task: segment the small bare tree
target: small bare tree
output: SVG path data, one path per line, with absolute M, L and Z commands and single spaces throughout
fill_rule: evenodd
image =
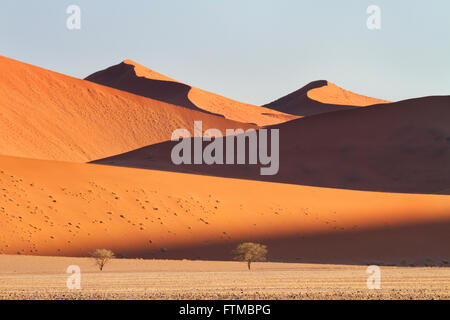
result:
M 97 249 L 90 254 L 92 258 L 94 258 L 96 263 L 101 271 L 102 271 L 106 263 L 108 263 L 111 259 L 115 258 L 115 257 L 114 253 L 110 250 L 106 249 Z
M 266 261 L 267 250 L 267 246 L 256 243 L 248 242 L 246 243 L 240 243 L 237 247 L 233 252 L 235 260 L 246 261 L 248 265 L 248 269 L 251 270 L 251 263 L 257 261 Z

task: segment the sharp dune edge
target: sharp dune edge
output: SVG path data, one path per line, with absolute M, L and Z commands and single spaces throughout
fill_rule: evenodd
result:
M 148 68 L 132 60 L 128 59 L 123 61 L 123 65 L 124 64 L 134 67 L 134 72 L 137 77 L 144 77 L 149 79 L 156 80 L 174 82 L 179 82 L 175 80 L 162 74 Z M 97 73 L 99 75 L 105 72 L 99 71 L 101 72 Z M 89 75 L 88 78 L 90 77 Z
M 245 123 L 251 122 L 260 126 L 270 125 L 279 123 L 294 119 L 299 117 L 273 110 L 240 102 L 200 89 L 185 84 L 158 73 L 131 60 L 126 60 L 119 64 L 97 72 L 85 78 L 86 80 L 158 100 L 168 102 L 191 109 L 202 111 L 220 116 L 233 120 Z
M 442 264 L 448 257 L 450 241 L 450 202 L 448 196 L 397 194 L 349 191 L 240 180 L 85 164 L 68 163 L 1 156 L 0 252 L 10 254 L 84 256 L 94 248 L 107 247 L 126 257 L 229 259 L 231 250 L 237 242 L 248 240 L 269 244 L 271 260 L 317 262 L 368 263 L 372 262 L 420 264 L 427 263 Z
M 74 78 L 20 62 L 4 57 L 0 57 L 0 130 L 0 154 L 42 159 L 85 162 L 117 154 L 155 143 L 170 140 L 173 130 L 180 128 L 192 128 L 194 120 L 203 120 L 203 129 L 218 128 L 224 131 L 228 128 L 249 128 L 253 126 L 154 100 Z
M 307 93 L 308 98 L 326 104 L 338 105 L 359 106 L 361 107 L 366 106 L 383 103 L 389 103 L 389 101 L 384 100 L 365 96 L 343 89 L 332 83 L 327 81 L 326 85 L 309 90 Z
M 389 101 L 360 95 L 341 88 L 334 84 L 325 80 L 318 80 L 310 83 L 303 87 L 264 106 L 271 109 L 281 111 L 289 114 L 301 116 L 310 116 L 330 112 L 346 110 L 378 104 L 389 103 Z

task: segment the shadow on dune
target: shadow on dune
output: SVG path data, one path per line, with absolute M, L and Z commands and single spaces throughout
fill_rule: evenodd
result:
M 268 235 L 264 237 L 239 239 L 232 239 L 219 243 L 204 243 L 168 248 L 164 253 L 160 250 L 150 251 L 137 249 L 127 252 L 124 256 L 165 259 L 232 260 L 231 253 L 238 243 L 249 241 L 262 243 L 268 246 L 268 261 L 337 264 L 365 264 L 388 265 L 423 266 L 429 265 L 450 267 L 450 221 L 440 221 L 438 222 L 418 223 L 413 225 L 391 226 L 382 226 L 370 229 L 362 229 L 356 226 L 350 230 L 336 230 L 332 233 L 316 234 L 303 234 L 279 236 Z
M 272 176 L 264 176 L 260 174 L 261 165 L 224 165 L 188 164 L 174 165 L 171 160 L 171 151 L 176 142 L 168 141 L 92 162 L 99 164 L 179 172 L 225 177 L 325 187 L 374 191 L 412 193 L 449 194 L 450 176 L 450 115 L 450 97 L 428 97 L 346 111 L 329 113 L 296 120 L 272 127 L 280 130 L 279 173 Z M 226 155 L 226 143 L 222 142 L 224 149 Z M 205 147 L 210 142 L 202 142 Z
M 119 64 L 97 72 L 85 78 L 86 80 L 113 88 L 160 101 L 202 112 L 216 116 L 223 117 L 223 115 L 212 113 L 199 108 L 188 99 L 188 94 L 191 89 L 191 87 L 185 84 L 171 81 L 149 79 L 144 77 L 140 77 L 135 74 L 134 66 L 123 62 Z

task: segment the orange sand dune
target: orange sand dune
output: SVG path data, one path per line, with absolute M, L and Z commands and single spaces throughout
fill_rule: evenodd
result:
M 143 66 L 131 60 L 126 60 L 119 64 L 97 72 L 87 77 L 86 80 L 161 101 L 170 103 L 191 109 L 221 116 L 233 120 L 245 123 L 253 123 L 261 126 L 275 124 L 298 118 L 295 116 L 286 114 L 266 108 L 243 103 L 212 93 L 181 83 Z
M 150 99 L 53 72 L 0 56 L 0 154 L 37 158 L 84 162 L 124 152 L 154 143 L 169 140 L 174 129 L 181 128 L 192 128 L 194 120 L 203 120 L 203 129 L 212 128 L 221 128 L 250 127 L 243 124 Z
M 279 170 L 278 175 L 268 176 L 260 176 L 260 165 L 172 165 L 169 152 L 175 143 L 167 142 L 146 147 L 123 154 L 95 161 L 95 163 L 141 168 L 187 172 L 219 176 L 290 183 L 304 185 L 376 191 L 418 193 L 432 193 L 449 194 L 450 176 L 450 96 L 413 99 L 399 102 L 324 114 L 299 119 L 271 127 L 279 130 L 280 141 Z
M 269 259 L 274 260 L 294 260 L 308 262 L 442 264 L 450 258 L 450 196 L 397 194 L 339 190 L 253 181 L 229 179 L 156 171 L 29 159 L 0 156 L 0 253 L 15 254 L 86 256 L 94 248 L 109 248 L 123 256 L 136 257 L 228 259 L 231 249 L 239 242 L 247 240 L 262 242 L 269 246 Z
M 302 116 L 309 116 L 329 112 L 352 109 L 359 107 L 389 102 L 387 101 L 357 94 L 343 89 L 330 82 L 322 80 L 312 82 L 298 90 L 263 106 L 265 107 L 284 112 L 290 114 Z

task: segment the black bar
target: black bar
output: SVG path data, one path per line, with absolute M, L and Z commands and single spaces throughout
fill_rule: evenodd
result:
M 287 319 L 319 319 L 324 316 L 346 317 L 355 318 L 378 317 L 382 319 L 397 313 L 403 317 L 428 311 L 438 314 L 441 310 L 443 316 L 449 305 L 449 301 L 344 301 L 319 301 L 251 300 L 245 301 L 223 300 L 214 301 L 188 300 L 159 301 L 155 300 L 143 301 L 106 300 L 102 301 L 65 301 L 0 301 L 0 310 L 6 314 L 9 310 L 17 317 L 23 312 L 32 312 L 36 310 L 36 314 L 58 315 L 59 320 L 68 316 L 82 319 L 97 317 L 105 318 L 110 316 L 115 319 L 120 318 L 127 320 L 135 320 L 130 317 L 139 316 L 139 319 L 161 319 L 165 320 L 180 319 Z

